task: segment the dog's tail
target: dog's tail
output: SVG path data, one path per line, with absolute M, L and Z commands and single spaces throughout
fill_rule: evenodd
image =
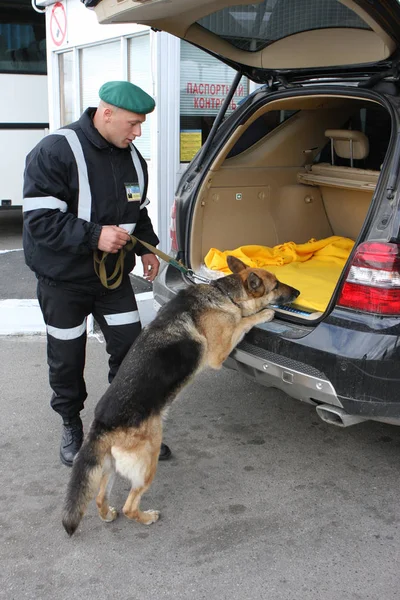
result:
M 62 522 L 65 529 L 69 536 L 72 536 L 76 530 L 84 514 L 89 503 L 95 495 L 99 487 L 103 469 L 102 467 L 107 449 L 107 444 L 97 423 L 94 421 L 88 434 L 80 450 L 76 456 L 73 463 L 72 471 L 67 490 L 64 506 Z

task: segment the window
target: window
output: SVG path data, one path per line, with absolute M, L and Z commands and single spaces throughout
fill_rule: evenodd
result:
M 128 78 L 130 82 L 140 87 L 151 96 L 153 96 L 153 85 L 151 65 L 150 46 L 150 38 L 149 34 L 134 36 L 128 40 Z M 142 135 L 134 141 L 135 145 L 146 160 L 151 158 L 151 137 L 150 133 L 154 117 L 153 113 L 146 115 L 146 120 L 142 127 Z
M 108 81 L 117 80 L 122 79 L 121 52 L 121 46 L 120 41 L 112 41 L 114 42 L 99 44 L 80 49 L 80 107 L 82 112 L 90 106 L 97 106 L 99 102 L 98 92 L 101 86 Z
M 337 0 L 265 0 L 260 3 L 234 6 L 225 8 L 199 20 L 198 24 L 222 38 L 237 48 L 248 51 L 257 51 L 264 48 L 273 42 L 293 34 L 305 31 L 324 28 L 347 27 L 369 29 L 368 25 L 352 11 Z
M 30 5 L 27 9 L 21 8 L 16 9 L 12 8 L 4 8 L 2 11 L 0 26 L 0 72 L 5 73 L 21 73 L 46 74 L 47 70 L 46 57 L 46 43 L 45 20 L 44 16 L 33 11 Z
M 181 41 L 180 90 L 180 162 L 190 162 L 207 137 L 210 131 L 216 116 L 228 92 L 235 75 L 236 71 L 210 55 L 186 42 Z M 236 107 L 248 94 L 249 85 L 247 78 L 242 78 L 226 114 L 230 114 Z
M 73 52 L 71 51 L 60 54 L 58 58 L 59 62 L 60 86 L 60 118 L 62 127 L 74 121 L 74 105 L 73 100 L 74 96 L 73 79 Z
M 99 102 L 98 92 L 101 86 L 108 81 L 126 79 L 123 70 L 123 63 L 121 55 L 121 42 L 119 40 L 86 47 L 79 50 L 80 68 L 80 104 L 81 112 L 90 106 L 97 106 Z M 153 96 L 153 88 L 151 71 L 150 48 L 149 34 L 135 36 L 128 40 L 128 80 L 142 88 L 149 94 Z M 146 160 L 150 158 L 150 137 L 152 115 L 147 115 L 145 123 L 142 128 L 142 135 L 134 142 Z
M 281 110 L 283 111 L 276 110 L 264 113 L 259 117 L 248 127 L 237 141 L 227 156 L 228 159 L 239 154 L 248 149 L 297 112 L 298 111 Z
M 108 81 L 119 80 L 128 80 L 137 85 L 153 96 L 153 81 L 151 68 L 150 45 L 150 35 L 146 33 L 128 38 L 126 43 L 122 43 L 120 39 L 84 47 L 78 50 L 61 52 L 58 57 L 60 90 L 60 120 L 62 126 L 72 122 L 78 117 L 75 113 L 75 95 L 79 93 L 79 108 L 80 114 L 89 107 L 97 107 L 100 100 L 98 93 L 101 86 Z M 142 136 L 136 140 L 135 144 L 146 160 L 151 158 L 151 126 L 154 116 L 151 114 L 146 116 L 146 121 L 142 128 Z M 79 83 L 75 80 L 79 61 Z M 123 57 L 122 49 L 128 53 Z M 74 60 L 74 56 L 78 56 L 78 60 Z
M 359 108 L 338 128 L 361 131 L 366 135 L 369 141 L 369 150 L 368 154 L 364 159 L 354 160 L 353 164 L 354 168 L 369 169 L 377 171 L 381 169 L 388 147 L 392 129 L 392 124 L 390 115 L 386 109 L 380 106 L 373 106 L 369 104 L 364 108 Z M 331 163 L 331 143 L 327 138 L 327 143 L 321 151 L 316 157 L 314 162 L 319 163 Z M 349 159 L 335 155 L 334 161 L 337 166 L 350 166 Z

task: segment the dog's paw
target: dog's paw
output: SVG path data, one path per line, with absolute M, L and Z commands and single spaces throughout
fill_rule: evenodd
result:
M 267 322 L 271 321 L 274 317 L 275 315 L 275 311 L 269 308 L 266 308 L 259 313 L 260 317 L 260 323 Z
M 100 514 L 100 518 L 105 522 L 111 522 L 115 520 L 118 516 L 118 512 L 116 508 L 114 507 L 109 506 L 108 512 L 106 516 L 104 517 L 103 518 Z
M 146 510 L 148 511 L 143 511 L 141 514 L 141 522 L 146 525 L 149 525 L 159 520 L 160 515 L 160 511 L 156 510 Z

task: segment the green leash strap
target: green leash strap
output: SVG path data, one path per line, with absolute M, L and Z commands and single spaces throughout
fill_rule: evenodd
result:
M 156 248 L 150 244 L 139 239 L 132 235 L 131 236 L 131 240 L 136 242 L 140 242 L 144 246 L 161 259 L 170 264 L 174 267 L 181 271 L 182 273 L 186 274 L 191 271 L 179 261 L 177 261 L 171 257 L 167 254 Z
M 112 290 L 118 288 L 121 283 L 123 276 L 123 271 L 125 254 L 133 249 L 137 242 L 141 244 L 161 259 L 180 271 L 185 274 L 192 274 L 191 270 L 184 266 L 181 262 L 176 260 L 150 244 L 139 239 L 132 235 L 130 235 L 130 241 L 120 250 L 114 270 L 111 276 L 107 276 L 105 261 L 110 253 L 97 250 L 94 251 L 94 269 L 102 284 L 105 287 Z

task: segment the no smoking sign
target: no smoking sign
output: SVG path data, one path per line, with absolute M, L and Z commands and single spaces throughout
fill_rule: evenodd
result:
M 61 46 L 64 41 L 65 41 L 67 28 L 67 21 L 66 14 L 64 6 L 61 2 L 57 2 L 53 7 L 51 12 L 50 23 L 50 33 L 53 43 L 57 46 Z

